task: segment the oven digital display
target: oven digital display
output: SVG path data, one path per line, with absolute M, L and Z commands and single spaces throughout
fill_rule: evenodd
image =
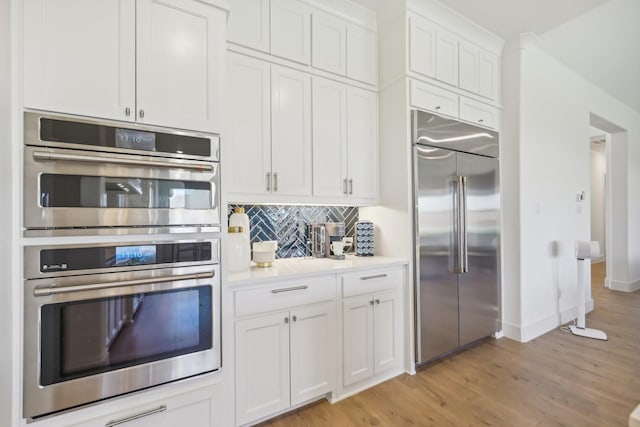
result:
M 117 148 L 138 149 L 138 150 L 155 151 L 156 149 L 156 134 L 152 132 L 147 132 L 125 129 L 115 128 L 115 145 Z
M 144 246 L 132 246 L 116 247 L 115 260 L 115 266 L 119 267 L 120 266 L 145 265 L 156 263 L 156 245 L 146 245 Z

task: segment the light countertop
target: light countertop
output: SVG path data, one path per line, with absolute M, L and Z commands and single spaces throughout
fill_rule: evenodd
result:
M 229 272 L 228 277 L 228 283 L 232 286 L 284 279 L 290 279 L 328 274 L 344 273 L 354 271 L 383 267 L 399 266 L 408 264 L 406 260 L 398 258 L 380 256 L 364 257 L 359 257 L 352 255 L 347 255 L 345 260 L 337 260 L 326 258 L 318 258 L 306 257 L 282 259 L 275 260 L 272 267 L 264 268 L 259 268 L 252 263 L 252 267 L 248 270 L 240 272 Z

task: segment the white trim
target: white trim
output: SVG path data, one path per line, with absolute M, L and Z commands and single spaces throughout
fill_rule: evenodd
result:
M 634 292 L 640 289 L 640 279 L 633 281 L 629 282 L 625 282 L 607 279 L 610 291 L 611 290 L 630 293 L 630 292 Z

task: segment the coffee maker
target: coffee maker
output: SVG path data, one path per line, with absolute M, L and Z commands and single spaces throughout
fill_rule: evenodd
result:
M 324 224 L 326 236 L 325 237 L 325 252 L 327 257 L 334 259 L 345 259 L 343 241 L 345 234 L 345 224 L 341 222 L 328 222 Z M 331 244 L 335 242 L 339 242 L 342 247 L 342 251 L 338 256 L 334 252 L 334 246 Z

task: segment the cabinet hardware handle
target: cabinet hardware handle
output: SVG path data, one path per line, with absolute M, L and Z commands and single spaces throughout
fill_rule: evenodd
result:
M 126 116 L 130 116 L 131 111 L 129 107 L 126 107 L 125 110 L 125 114 Z
M 347 184 L 348 180 L 346 177 L 343 182 L 343 192 L 346 196 L 348 193 L 348 188 Z
M 167 410 L 167 405 L 162 405 L 154 409 L 121 419 L 111 421 L 105 424 L 105 427 L 112 427 L 130 422 L 138 419 L 158 413 L 163 412 Z
M 359 279 L 361 280 L 369 280 L 374 279 L 387 277 L 387 274 L 385 273 L 381 274 L 379 274 L 368 276 L 364 276 Z
M 272 291 L 270 292 L 275 294 L 278 293 L 293 291 L 298 290 L 303 290 L 308 288 L 308 286 L 306 285 L 301 285 L 303 286 L 299 286 L 288 288 L 284 288 L 270 290 Z
M 484 119 L 479 119 L 479 123 L 483 123 L 484 121 Z
M 204 164 L 184 162 L 178 162 L 143 160 L 115 157 L 110 158 L 106 157 L 85 155 L 56 153 L 47 151 L 34 151 L 32 155 L 33 159 L 37 161 L 66 161 L 87 163 L 114 164 L 135 166 L 164 168 L 183 169 L 210 172 L 214 170 L 212 164 Z
M 284 321 L 287 325 L 289 323 L 289 319 L 290 318 L 286 317 L 285 316 Z
M 51 286 L 41 287 L 36 287 L 33 292 L 33 296 L 37 297 L 76 292 L 115 288 L 127 286 L 136 286 L 190 280 L 206 279 L 214 277 L 215 271 L 210 271 L 212 272 L 170 276 L 146 279 L 139 279 L 100 283 L 74 285 L 55 287 Z
M 267 172 L 266 177 L 266 191 L 270 191 L 271 189 L 271 173 L 269 172 Z
M 353 179 L 349 179 L 349 194 L 352 195 L 353 195 Z
M 140 118 L 144 118 L 145 114 L 144 110 L 142 109 L 140 109 L 139 114 Z
M 273 181 L 274 179 L 273 187 L 273 191 L 276 192 L 278 191 L 278 175 L 276 171 L 274 174 L 273 172 Z
M 380 299 L 376 299 L 375 302 L 376 304 L 380 304 Z
M 374 303 L 374 300 L 373 299 L 369 301 L 370 305 L 372 305 L 373 307 Z
M 435 109 L 435 110 L 439 110 L 442 108 L 440 106 L 436 106 Z
M 297 317 L 295 314 L 292 318 L 295 323 L 297 321 Z

